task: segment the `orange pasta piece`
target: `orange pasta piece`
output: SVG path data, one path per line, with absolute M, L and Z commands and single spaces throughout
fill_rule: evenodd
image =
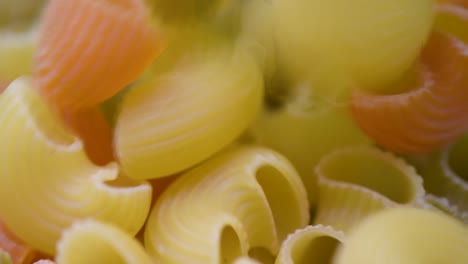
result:
M 439 32 L 434 32 L 422 53 L 417 69 L 419 81 L 408 83 L 412 86 L 407 92 L 394 95 L 374 95 L 366 94 L 360 91 L 355 91 L 352 98 L 351 109 L 355 119 L 365 132 L 375 140 L 377 144 L 399 153 L 408 154 L 428 153 L 452 142 L 468 130 L 468 45 L 450 34 Z
M 67 126 L 83 141 L 85 150 L 91 161 L 98 165 L 104 165 L 114 160 L 113 149 L 113 132 L 111 126 L 105 118 L 100 106 L 96 106 L 96 107 L 85 109 L 75 113 L 67 112 L 63 112 L 63 119 Z
M 57 108 L 72 111 L 97 105 L 112 96 L 139 77 L 159 53 L 161 49 L 159 34 L 154 27 L 150 20 L 150 15 L 144 0 L 50 0 L 45 10 L 39 32 L 38 47 L 34 58 L 33 75 L 36 88 Z
M 9 254 L 14 264 L 31 263 L 35 257 L 37 252 L 21 241 L 0 221 L 0 248 Z

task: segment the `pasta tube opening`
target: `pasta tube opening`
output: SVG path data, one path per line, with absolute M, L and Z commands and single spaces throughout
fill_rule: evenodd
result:
M 331 263 L 336 250 L 340 244 L 344 242 L 344 236 L 342 232 L 335 230 L 329 226 L 316 225 L 318 226 L 308 226 L 302 229 L 299 229 L 295 232 L 289 235 L 287 239 L 283 244 L 275 264 L 291 264 L 314 263 L 322 263 L 324 264 Z
M 291 188 L 284 188 L 289 185 L 290 185 L 288 181 L 280 171 L 272 166 L 265 165 L 257 169 L 256 174 L 256 179 L 263 191 L 265 195 L 272 213 L 279 239 L 281 240 L 285 239 L 289 232 L 299 225 L 301 222 L 301 211 L 291 205 L 297 204 L 296 198 L 294 194 L 295 190 Z
M 241 244 L 240 240 L 235 230 L 232 226 L 227 225 L 223 228 L 221 232 L 220 247 L 220 254 L 221 264 L 230 264 L 242 255 Z
M 397 203 L 404 204 L 414 200 L 417 190 L 413 180 L 407 174 L 407 169 L 402 166 L 396 166 L 393 157 L 384 154 L 375 150 L 368 148 L 362 148 L 360 149 L 354 148 L 335 152 L 325 157 L 317 168 L 318 174 L 323 178 L 361 186 L 375 191 L 389 198 Z
M 422 178 L 418 175 L 413 167 L 389 153 L 383 152 L 375 148 L 367 147 L 355 147 L 339 149 L 323 157 L 315 169 L 318 176 L 319 200 L 317 212 L 314 223 L 318 224 L 331 225 L 336 229 L 345 231 L 366 216 L 374 212 L 385 208 L 404 205 L 421 206 L 425 204 L 424 197 L 425 193 L 422 184 Z

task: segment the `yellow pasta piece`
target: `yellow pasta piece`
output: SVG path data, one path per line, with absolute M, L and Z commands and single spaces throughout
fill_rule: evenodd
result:
M 422 180 L 413 167 L 393 155 L 371 147 L 352 147 L 337 150 L 323 157 L 315 169 L 318 176 L 319 198 L 317 213 L 314 223 L 318 224 L 331 225 L 336 229 L 346 231 L 356 223 L 369 214 L 388 207 L 401 206 L 421 206 L 425 205 L 424 197 L 425 193 L 422 184 Z
M 0 264 L 13 264 L 11 258 L 8 253 L 4 252 L 0 247 Z
M 33 247 L 52 255 L 55 250 L 55 245 L 63 229 L 67 228 L 74 220 L 90 217 L 115 224 L 134 236 L 142 226 L 150 209 L 152 187 L 146 182 L 125 180 L 119 176 L 118 164 L 112 163 L 104 167 L 95 166 L 87 157 L 84 151 L 82 142 L 65 129 L 59 118 L 52 113 L 43 100 L 32 88 L 30 78 L 24 77 L 14 81 L 0 97 L 0 122 L 2 126 L 0 137 L 0 156 L 2 157 L 0 167 L 0 214 L 5 224 L 21 239 Z
M 316 225 L 318 226 L 308 226 L 305 228 L 297 230 L 292 234 L 289 235 L 287 239 L 283 243 L 279 254 L 277 257 L 275 264 L 285 264 L 326 263 L 330 263 L 336 249 L 340 244 L 345 242 L 345 238 L 343 232 L 336 230 L 329 226 Z
M 270 1 L 258 0 L 252 0 L 243 2 L 241 9 L 242 14 L 240 20 L 240 32 L 237 39 L 238 45 L 242 45 L 246 49 L 250 50 L 256 58 L 263 70 L 264 75 L 266 79 L 271 79 L 276 69 L 275 45 L 274 36 L 274 25 L 273 6 Z
M 322 156 L 335 149 L 341 147 L 370 145 L 371 141 L 359 128 L 353 121 L 347 108 L 343 107 L 329 107 L 316 109 L 313 100 L 304 95 L 299 93 L 289 100 L 280 109 L 274 110 L 265 109 L 259 116 L 253 125 L 249 128 L 248 135 L 255 143 L 272 148 L 286 156 L 293 164 L 298 171 L 307 189 L 310 206 L 315 206 L 317 202 L 317 184 L 314 169 Z
M 173 174 L 184 170 L 206 159 L 226 146 L 242 133 L 253 120 L 261 106 L 263 91 L 263 83 L 260 70 L 252 58 L 240 50 L 219 48 L 215 51 L 194 55 L 193 60 L 181 62 L 170 71 L 146 83 L 134 87 L 125 95 L 115 131 L 115 148 L 124 172 L 131 178 L 140 179 L 156 178 Z
M 57 253 L 56 260 L 57 264 L 111 263 L 114 264 L 149 264 L 153 263 L 149 255 L 146 254 L 142 245 L 135 239 L 114 225 L 108 224 L 93 220 L 85 220 L 74 223 L 69 229 L 66 229 L 57 245 Z
M 342 85 L 349 85 L 347 76 L 360 88 L 374 91 L 389 87 L 386 85 L 398 79 L 413 64 L 431 31 L 435 12 L 435 5 L 433 0 L 396 0 L 390 1 L 356 0 L 352 1 L 330 0 L 326 1 L 314 0 L 273 0 L 275 11 L 275 18 L 277 25 L 277 34 L 278 49 L 282 60 L 293 74 L 315 79 L 314 81 L 326 85 L 310 87 L 320 93 L 325 92 L 335 81 L 342 78 Z
M 147 223 L 145 233 L 145 244 L 149 253 L 162 263 L 170 264 L 175 263 L 230 263 L 241 256 L 256 255 L 252 250 L 264 249 L 273 255 L 277 254 L 280 244 L 289 233 L 306 225 L 309 219 L 308 208 L 305 189 L 299 177 L 290 163 L 282 156 L 270 150 L 262 148 L 234 146 L 180 176 L 162 195 L 153 209 Z
M 444 263 L 457 264 L 468 263 L 468 227 L 454 218 L 438 212 L 419 208 L 391 208 L 370 216 L 350 231 L 344 244 L 339 248 L 335 258 L 334 264 L 387 264 Z
M 441 198 L 445 198 L 446 202 L 441 202 L 440 199 L 431 199 L 441 207 L 444 208 L 463 220 L 464 222 L 468 223 L 468 165 L 466 161 L 468 154 L 468 134 L 458 139 L 455 143 L 448 146 L 441 151 L 431 156 L 417 164 L 419 170 L 424 179 L 424 186 L 427 192 Z

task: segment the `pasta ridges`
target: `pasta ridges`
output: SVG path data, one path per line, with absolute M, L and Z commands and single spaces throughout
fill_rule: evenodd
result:
M 0 122 L 4 126 L 0 138 L 1 146 L 0 153 L 2 157 L 0 169 L 0 213 L 2 219 L 16 235 L 31 246 L 49 254 L 54 254 L 56 241 L 60 238 L 61 232 L 76 220 L 89 217 L 115 224 L 130 235 L 135 235 L 143 225 L 149 211 L 151 202 L 151 187 L 147 182 L 129 180 L 119 175 L 119 169 L 117 163 L 111 163 L 105 166 L 97 166 L 89 160 L 83 148 L 83 144 L 64 124 L 58 115 L 53 114 L 42 97 L 32 89 L 30 79 L 24 78 L 13 82 L 0 98 Z
M 51 0 L 47 6 L 41 26 L 37 53 L 34 62 L 34 76 L 37 88 L 48 100 L 60 108 L 75 111 L 79 109 L 93 106 L 112 96 L 139 77 L 157 55 L 161 49 L 159 34 L 151 23 L 148 11 L 143 0 L 113 1 L 105 0 L 95 1 L 85 0 L 81 1 Z
M 374 139 L 378 144 L 396 152 L 409 154 L 414 153 L 425 153 L 433 151 L 451 142 L 468 130 L 468 92 L 466 88 L 468 81 L 466 74 L 468 67 L 468 49 L 465 43 L 446 33 L 440 32 L 434 32 L 423 52 L 418 67 L 421 80 L 417 86 L 406 93 L 393 95 L 372 95 L 357 91 L 353 93 L 351 108 L 354 118 L 364 131 Z

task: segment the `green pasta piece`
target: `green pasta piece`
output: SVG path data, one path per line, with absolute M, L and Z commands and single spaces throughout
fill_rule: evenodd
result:
M 309 220 L 308 207 L 305 190 L 299 177 L 289 162 L 279 154 L 268 149 L 256 147 L 233 146 L 181 175 L 159 198 L 148 219 L 145 232 L 145 245 L 148 252 L 160 263 L 202 263 L 207 264 L 230 263 L 242 256 L 260 260 L 265 256 L 277 254 L 281 243 L 289 234 L 298 228 L 306 226 Z
M 461 219 L 468 224 L 468 165 L 467 161 L 468 153 L 468 134 L 455 141 L 456 142 L 437 153 L 415 163 L 420 173 L 424 179 L 424 186 L 427 192 L 438 198 L 428 198 L 433 203 L 435 203 L 446 211 L 450 212 L 455 216 Z M 440 201 L 445 199 L 445 203 Z
M 346 231 L 366 216 L 372 213 L 388 207 L 405 206 L 425 206 L 424 191 L 422 184 L 422 180 L 413 167 L 393 155 L 371 147 L 351 147 L 337 150 L 323 157 L 315 169 L 318 176 L 319 200 L 317 212 L 314 224 L 332 225 L 335 229 Z
M 345 242 L 345 238 L 343 232 L 336 230 L 329 226 L 316 225 L 318 226 L 308 226 L 303 229 L 296 230 L 296 232 L 288 236 L 288 237 L 283 243 L 279 254 L 276 260 L 275 264 L 302 264 L 306 263 L 315 264 L 330 263 L 336 249 L 340 244 Z

